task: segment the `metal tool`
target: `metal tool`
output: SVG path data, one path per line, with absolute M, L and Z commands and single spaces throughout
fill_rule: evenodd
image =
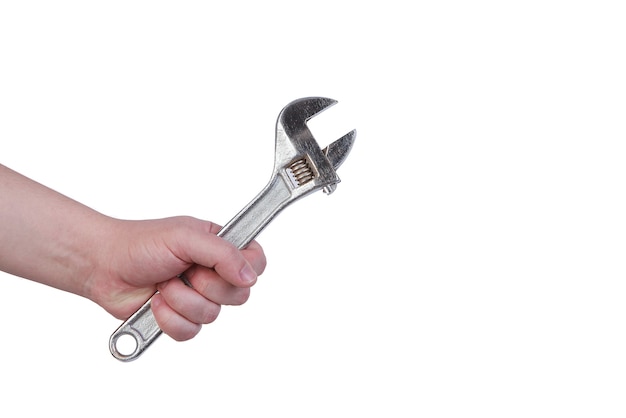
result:
M 296 200 L 320 189 L 329 194 L 333 192 L 340 180 L 336 173 L 337 168 L 342 164 L 352 148 L 356 135 L 356 129 L 350 132 L 323 149 L 320 148 L 306 124 L 309 119 L 337 102 L 333 99 L 318 97 L 297 99 L 290 103 L 280 112 L 276 125 L 276 140 L 274 169 L 271 179 L 264 189 L 253 200 L 216 234 L 241 249 L 247 246 L 280 211 Z M 156 339 L 162 333 L 152 313 L 150 299 L 118 328 L 110 337 L 109 345 L 112 356 L 122 361 L 130 361 L 139 357 Z M 124 354 L 118 350 L 118 339 L 124 335 L 134 338 L 135 346 L 130 354 Z M 185 281 L 184 275 L 180 276 Z

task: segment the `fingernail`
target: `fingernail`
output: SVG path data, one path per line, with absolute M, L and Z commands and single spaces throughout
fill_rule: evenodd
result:
M 242 280 L 246 283 L 251 283 L 255 281 L 257 277 L 256 273 L 249 264 L 246 264 L 242 270 L 240 272 L 240 276 Z

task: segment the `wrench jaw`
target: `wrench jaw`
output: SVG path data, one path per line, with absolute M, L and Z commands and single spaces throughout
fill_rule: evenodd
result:
M 334 169 L 336 171 L 343 162 L 344 162 L 351 150 L 356 137 L 356 130 L 352 130 L 339 139 L 335 141 L 322 150 L 322 151 Z M 331 194 L 336 188 L 337 183 L 330 184 L 323 189 L 326 194 Z
M 291 200 L 297 199 L 315 191 L 322 189 L 332 192 L 340 181 L 339 177 L 324 150 L 321 149 L 309 131 L 309 141 L 300 141 L 297 145 L 288 140 L 282 142 L 288 146 L 280 146 L 277 140 L 276 157 L 274 175 L 282 177 L 291 194 Z M 277 131 L 277 139 L 285 133 Z
M 322 150 L 308 128 L 307 121 L 329 107 L 337 103 L 334 99 L 319 97 L 309 97 L 293 101 L 283 108 L 279 115 L 276 126 L 276 142 L 274 174 L 283 177 L 291 192 L 291 198 L 294 200 L 313 192 L 322 189 L 328 194 L 333 192 L 340 181 L 335 169 L 344 161 L 352 146 L 357 131 L 352 131 Z
M 321 97 L 308 97 L 295 100 L 290 103 L 282 109 L 278 117 L 278 124 L 282 126 L 287 137 L 293 142 L 304 141 L 308 141 L 312 136 L 305 123 L 318 114 L 337 103 L 337 101 L 333 99 Z

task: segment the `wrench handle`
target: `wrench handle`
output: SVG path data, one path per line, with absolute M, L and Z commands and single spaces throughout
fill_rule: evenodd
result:
M 151 308 L 151 297 L 112 334 L 109 341 L 109 346 L 111 354 L 118 360 L 126 362 L 131 361 L 137 358 L 161 335 L 162 331 L 159 327 L 153 315 Z M 127 353 L 119 347 L 119 341 L 121 337 L 128 341 L 134 340 L 134 346 L 131 352 Z
M 216 234 L 241 249 L 245 248 L 262 230 L 290 201 L 291 195 L 290 190 L 280 176 L 274 176 L 270 182 L 256 198 L 252 201 Z M 162 333 L 151 310 L 151 297 L 112 334 L 109 340 L 110 353 L 118 360 L 126 362 L 137 359 Z M 130 353 L 125 353 L 118 344 L 121 337 L 127 340 L 131 337 L 134 341 L 134 346 Z
M 276 175 L 272 179 L 259 195 L 254 199 L 221 229 L 216 235 L 219 236 L 233 244 L 240 249 L 245 248 L 274 218 L 291 200 L 291 192 L 281 177 Z

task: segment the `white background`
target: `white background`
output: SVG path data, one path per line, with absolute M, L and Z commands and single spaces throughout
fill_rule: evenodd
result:
M 259 238 L 270 263 L 245 306 L 227 308 L 191 342 L 177 343 L 163 336 L 140 360 L 124 365 L 108 353 L 108 337 L 120 323 L 88 300 L 5 274 L 0 275 L 0 416 L 115 416 L 316 417 L 329 416 L 442 417 L 623 417 L 626 413 L 626 166 L 626 14 L 618 1 L 260 2 L 75 1 L 0 3 L 0 162 L 112 217 L 142 219 L 185 214 L 225 223 L 266 185 L 273 164 L 274 124 L 281 107 L 301 96 L 327 96 L 340 102 L 309 124 L 321 146 L 356 127 L 357 143 L 339 173 L 343 181 L 333 195 L 316 194 L 287 209 Z

